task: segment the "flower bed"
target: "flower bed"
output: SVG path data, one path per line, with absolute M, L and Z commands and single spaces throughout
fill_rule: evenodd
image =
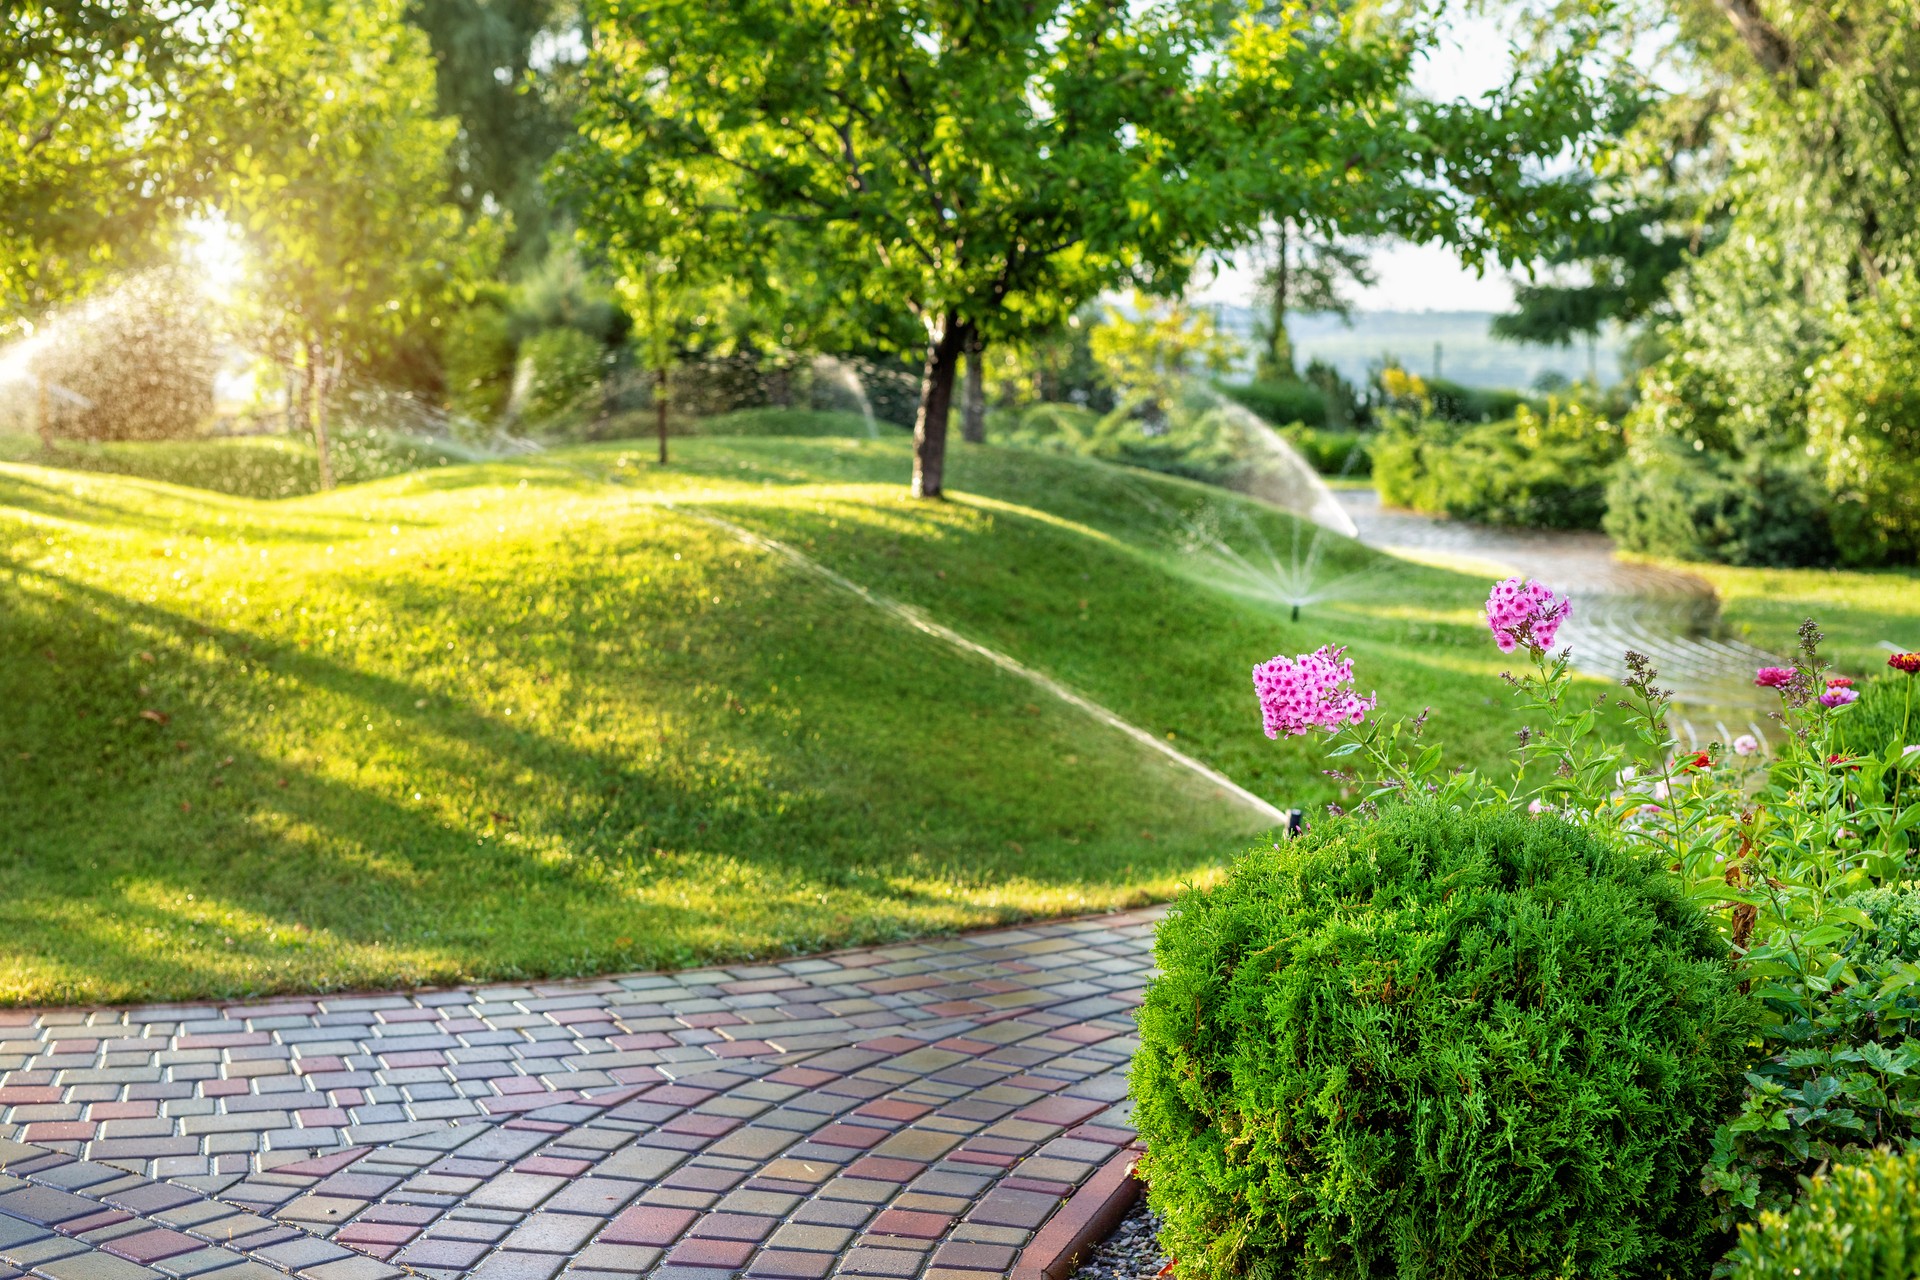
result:
M 1572 605 L 1542 585 L 1513 578 L 1494 587 L 1485 614 L 1495 643 L 1528 663 L 1509 677 L 1519 713 L 1512 767 L 1501 775 L 1448 766 L 1420 716 L 1382 719 L 1341 650 L 1274 658 L 1253 671 L 1267 736 L 1310 739 L 1364 799 L 1295 842 L 1258 846 L 1217 889 L 1186 895 L 1161 929 L 1161 977 L 1148 993 L 1133 1084 L 1153 1193 L 1180 1276 L 1707 1276 L 1745 1224 L 1790 1210 L 1813 1174 L 1905 1144 L 1920 1125 L 1920 886 L 1914 886 L 1920 793 L 1911 703 L 1920 655 L 1895 655 L 1888 678 L 1904 682 L 1897 728 L 1877 681 L 1875 732 L 1848 725 L 1862 702 L 1854 680 L 1829 670 L 1811 621 L 1790 664 L 1755 673 L 1781 700 L 1772 749 L 1753 735 L 1682 752 L 1670 728 L 1668 698 L 1647 658 L 1629 652 L 1623 691 L 1587 692 L 1551 646 Z

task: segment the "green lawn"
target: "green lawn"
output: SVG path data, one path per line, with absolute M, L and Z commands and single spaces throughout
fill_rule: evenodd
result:
M 1262 822 L 1120 733 L 698 519 L 706 511 L 788 542 L 832 567 L 1069 683 L 1280 804 L 1316 809 L 1337 793 L 1314 749 L 1262 737 L 1246 672 L 1272 653 L 1348 642 L 1386 714 L 1436 706 L 1436 727 L 1464 758 L 1505 748 L 1501 662 L 1477 620 L 1482 581 L 1403 565 L 1290 622 L 1283 608 L 1223 579 L 1220 564 L 1182 551 L 1169 511 L 1250 513 L 1284 558 L 1293 544 L 1287 517 L 1195 485 L 1068 458 L 971 448 L 953 458 L 949 503 L 908 501 L 902 440 L 678 439 L 673 468 L 657 470 L 645 441 L 427 471 L 274 503 L 112 476 L 0 464 L 0 1000 L 27 1003 L 160 998 L 574 974 L 777 954 L 1167 898 L 1184 880 L 1209 878 Z M 1326 577 L 1379 566 L 1373 554 L 1345 543 L 1329 550 Z
M 1695 573 L 1711 583 L 1722 600 L 1722 616 L 1745 640 L 1782 655 L 1793 651 L 1798 627 L 1809 617 L 1816 619 L 1829 638 L 1825 649 L 1840 669 L 1856 675 L 1874 675 L 1884 669 L 1888 643 L 1920 650 L 1920 569 L 1872 571 L 1751 569 L 1719 565 L 1672 562 L 1670 566 Z

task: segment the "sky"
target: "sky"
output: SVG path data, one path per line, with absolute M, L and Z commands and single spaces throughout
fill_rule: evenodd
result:
M 1480 275 L 1462 266 L 1450 249 L 1391 241 L 1380 246 L 1373 255 L 1377 284 L 1352 294 L 1361 311 L 1504 311 L 1512 305 L 1513 287 L 1510 276 L 1496 265 Z M 1477 98 L 1505 83 L 1512 61 L 1511 44 L 1492 15 L 1461 14 L 1455 9 L 1454 22 L 1440 43 L 1424 56 L 1415 73 L 1415 87 L 1426 95 L 1438 99 Z M 1259 263 L 1223 264 L 1214 279 L 1194 282 L 1188 297 L 1204 303 L 1254 304 Z

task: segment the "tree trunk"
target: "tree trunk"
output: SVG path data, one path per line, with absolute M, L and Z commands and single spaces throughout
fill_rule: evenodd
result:
M 1268 348 L 1261 363 L 1264 367 L 1257 371 L 1263 380 L 1292 380 L 1296 375 L 1295 360 L 1286 318 L 1290 297 L 1289 228 L 1283 220 L 1277 228 L 1275 266 L 1270 279 L 1271 284 Z
M 985 400 L 983 358 L 984 343 L 976 336 L 968 347 L 966 355 L 966 369 L 963 393 L 962 434 L 964 440 L 971 444 L 984 444 L 986 439 L 985 422 L 986 404 Z
M 1793 50 L 1781 31 L 1768 20 L 1761 11 L 1757 0 L 1715 0 L 1735 31 L 1766 74 L 1772 77 L 1784 77 L 1794 70 Z
M 915 497 L 936 498 L 942 496 L 945 446 L 956 369 L 961 356 L 972 336 L 972 327 L 950 314 L 943 319 L 941 331 L 930 343 L 923 373 L 921 397 L 914 430 L 914 459 L 912 492 Z
M 668 382 L 669 368 L 664 362 L 656 370 L 653 394 L 658 444 L 658 462 L 662 467 L 669 464 L 668 444 L 668 424 L 669 402 Z
M 326 387 L 320 377 L 321 351 L 318 343 L 308 345 L 308 356 L 303 391 L 303 401 L 312 411 L 312 429 L 316 450 L 320 487 L 323 492 L 335 487 L 330 456 L 330 444 L 327 429 L 327 404 Z

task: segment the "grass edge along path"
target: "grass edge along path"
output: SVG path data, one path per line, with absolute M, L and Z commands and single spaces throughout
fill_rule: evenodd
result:
M 1076 709 L 1047 714 L 997 676 L 934 665 L 929 740 L 823 743 L 818 696 L 772 707 L 818 672 L 763 652 L 728 676 L 716 644 L 797 611 L 810 644 L 875 660 L 829 681 L 830 738 L 916 691 L 884 684 L 902 660 L 891 619 L 849 620 L 844 605 L 800 597 L 716 547 L 686 557 L 685 513 L 568 509 L 515 488 L 554 479 L 536 467 L 506 467 L 451 534 L 416 514 L 416 530 L 395 523 L 397 481 L 324 500 L 261 505 L 100 478 L 28 474 L 37 486 L 0 500 L 0 588 L 12 596 L 0 633 L 23 715 L 0 728 L 10 786 L 0 789 L 0 997 L 11 1003 L 87 1002 L 574 975 L 803 952 L 1164 899 L 1183 881 L 1205 877 L 1257 824 L 1159 773 L 1122 762 L 1141 744 L 1100 744 Z M 615 619 L 670 656 L 677 612 L 726 614 L 718 629 L 682 637 L 666 678 L 686 705 L 613 707 L 693 746 L 679 759 L 628 733 L 618 760 L 530 746 L 556 718 L 590 725 L 609 711 L 578 689 L 605 676 L 577 648 L 605 629 L 527 628 L 607 584 L 691 569 L 696 578 L 652 621 Z M 788 827 L 755 819 L 753 785 L 722 783 L 717 797 L 668 791 L 639 806 L 594 797 L 596 777 L 612 791 L 664 764 L 760 772 L 729 726 L 770 715 L 804 748 L 783 772 L 774 809 L 846 809 L 846 820 Z M 874 799 L 940 779 L 931 831 Z M 478 477 L 452 468 L 411 487 L 464 504 Z M 452 581 L 432 574 L 462 530 L 486 535 Z M 902 774 L 874 762 L 931 750 L 960 756 Z M 604 829 L 673 809 L 638 840 L 604 840 Z M 1011 758 L 1016 803 L 981 766 Z M 763 844 L 782 829 L 802 846 L 783 852 Z M 755 609 L 709 609 L 754 591 Z M 293 521 L 291 543 L 269 537 L 277 520 Z M 582 526 L 602 536 L 567 555 Z M 570 783 L 537 795 L 546 772 Z

